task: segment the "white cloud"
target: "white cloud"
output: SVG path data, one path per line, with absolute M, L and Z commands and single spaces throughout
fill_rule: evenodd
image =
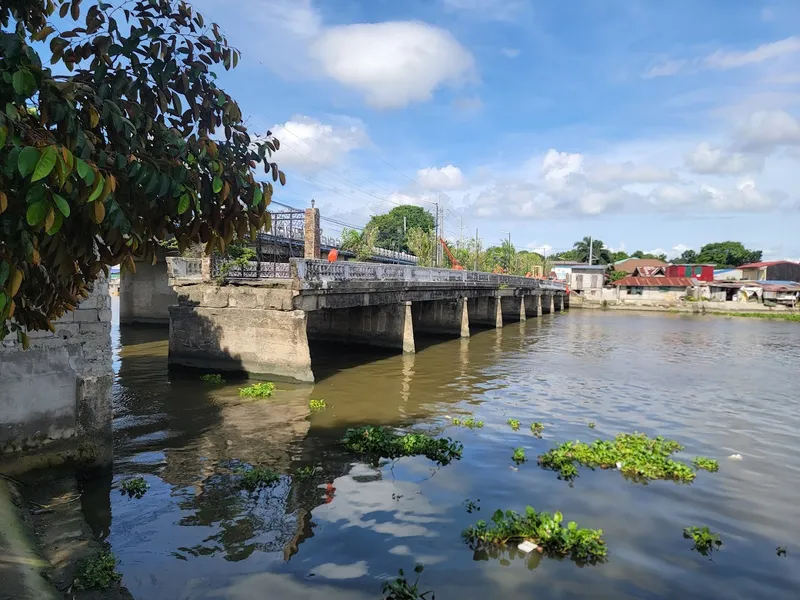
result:
M 653 66 L 644 73 L 643 77 L 647 79 L 668 76 L 674 75 L 681 71 L 686 65 L 688 61 L 682 60 L 666 60 L 659 64 Z
M 560 152 L 554 149 L 549 149 L 542 160 L 540 171 L 543 178 L 546 182 L 551 182 L 554 187 L 559 188 L 564 187 L 566 180 L 573 175 L 581 172 L 583 163 L 583 156 L 578 153 L 572 153 Z
M 350 118 L 338 118 L 336 124 L 326 124 L 307 116 L 297 115 L 290 120 L 272 128 L 272 132 L 281 142 L 281 148 L 274 156 L 280 167 L 290 169 L 294 168 L 306 172 L 314 172 L 328 167 L 341 160 L 346 153 L 369 144 L 369 139 L 361 120 Z
M 401 108 L 411 103 L 428 101 L 436 89 L 444 85 L 459 85 L 473 77 L 474 63 L 472 55 L 446 30 L 420 22 L 384 22 L 372 24 L 358 24 L 333 27 L 323 32 L 311 46 L 311 53 L 320 63 L 328 76 L 342 84 L 363 93 L 370 105 L 380 108 Z
M 630 161 L 622 163 L 608 163 L 601 161 L 596 163 L 590 164 L 586 166 L 586 177 L 589 182 L 602 184 L 607 183 L 616 183 L 620 184 L 631 183 L 652 183 L 672 180 L 676 175 L 670 170 L 661 168 L 651 165 L 636 165 Z
M 678 244 L 672 247 L 671 252 L 666 253 L 669 258 L 672 259 L 681 255 L 686 251 L 693 249 L 685 244 Z
M 711 208 L 720 211 L 732 212 L 755 211 L 768 209 L 774 207 L 774 201 L 766 194 L 757 189 L 755 182 L 751 179 L 744 179 L 734 189 L 722 190 L 709 185 L 702 185 L 700 191 L 701 197 L 710 204 Z
M 688 169 L 694 173 L 723 175 L 740 174 L 760 170 L 763 166 L 763 157 L 737 152 L 732 152 L 713 146 L 708 142 L 702 142 L 692 151 L 686 155 L 685 162 Z
M 779 146 L 800 144 L 800 122 L 793 116 L 782 110 L 770 110 L 768 111 L 758 111 L 752 114 L 743 122 L 739 124 L 734 134 L 735 140 L 742 148 L 750 150 L 770 151 Z
M 419 170 L 417 173 L 417 179 L 424 188 L 430 190 L 435 190 L 456 189 L 462 187 L 464 183 L 464 177 L 461 169 L 450 164 L 441 168 L 433 167 Z
M 509 58 L 515 58 L 520 55 L 520 50 L 516 48 L 502 48 L 501 53 L 505 56 Z

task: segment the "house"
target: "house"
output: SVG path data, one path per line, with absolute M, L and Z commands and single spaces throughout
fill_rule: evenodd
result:
M 566 282 L 571 291 L 580 295 L 593 296 L 597 296 L 601 295 L 604 282 L 607 265 L 592 265 L 584 264 L 571 267 L 571 271 Z
M 634 270 L 640 267 L 655 267 L 660 266 L 664 267 L 668 264 L 658 259 L 647 259 L 629 258 L 613 263 L 613 270 L 630 274 L 634 273 Z
M 695 279 L 684 277 L 650 277 L 628 276 L 613 283 L 618 288 L 618 297 L 621 301 L 627 298 L 658 301 L 675 301 L 691 293 L 691 289 L 700 283 Z
M 715 265 L 711 264 L 668 264 L 665 269 L 665 277 L 680 277 L 693 278 L 699 281 L 708 282 L 714 281 L 714 269 Z
M 555 273 L 556 279 L 569 282 L 569 277 L 571 274 L 574 267 L 579 267 L 590 266 L 586 263 L 577 261 L 553 261 L 552 264 L 551 272 Z
M 800 264 L 789 261 L 768 261 L 764 262 L 753 263 L 740 266 L 742 273 L 742 279 L 750 281 L 781 281 L 800 282 Z

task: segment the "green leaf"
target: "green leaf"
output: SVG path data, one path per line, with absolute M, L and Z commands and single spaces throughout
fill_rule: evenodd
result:
M 219 193 L 223 187 L 223 183 L 221 178 L 217 176 L 215 176 L 213 180 L 212 186 L 214 193 Z
M 36 89 L 36 82 L 31 72 L 26 69 L 22 69 L 13 74 L 12 83 L 15 92 L 20 95 L 26 98 L 30 97 Z
M 26 195 L 26 204 L 32 204 L 44 200 L 46 193 L 46 187 L 42 184 L 37 184 L 29 189 Z
M 7 131 L 8 131 L 6 126 L 0 126 L 0 148 L 2 148 L 5 144 L 5 143 L 7 136 Z
M 57 194 L 53 194 L 53 199 L 57 207 L 61 213 L 65 217 L 69 217 L 70 213 L 70 207 L 67 201 L 61 196 Z
M 54 220 L 52 226 L 47 230 L 47 234 L 52 236 L 56 234 L 60 229 L 63 223 L 63 215 L 59 212 L 55 212 L 54 216 Z
M 31 204 L 26 211 L 26 220 L 30 226 L 35 226 L 42 222 L 45 218 L 47 216 L 48 208 L 47 202 L 42 200 L 38 202 Z
M 188 194 L 183 194 L 180 198 L 178 206 L 178 214 L 184 214 L 189 207 L 190 200 Z
M 2 261 L 0 264 L 0 286 L 4 285 L 7 279 L 10 272 L 10 266 L 8 262 Z
M 0 290 L 0 314 L 2 314 L 4 310 L 7 303 L 8 297 L 5 293 L 4 291 Z
M 48 176 L 53 169 L 56 163 L 57 151 L 54 146 L 48 146 L 42 153 L 40 158 L 35 167 L 31 181 L 34 182 L 42 179 Z
M 260 186 L 256 185 L 254 189 L 254 194 L 252 204 L 253 208 L 257 206 L 261 203 L 263 196 L 263 192 Z
M 20 174 L 24 177 L 26 177 L 32 173 L 36 165 L 39 160 L 40 154 L 38 149 L 31 146 L 27 146 L 20 152 L 18 162 L 18 167 Z
M 94 188 L 92 192 L 87 200 L 90 203 L 95 201 L 99 197 L 103 190 L 104 184 L 104 178 L 100 174 L 96 180 Z
M 159 196 L 166 196 L 169 190 L 171 183 L 171 179 L 166 173 L 162 173 L 160 180 Z
M 78 174 L 81 179 L 85 179 L 88 172 L 90 172 L 90 169 L 87 163 L 79 157 L 76 161 L 76 169 Z

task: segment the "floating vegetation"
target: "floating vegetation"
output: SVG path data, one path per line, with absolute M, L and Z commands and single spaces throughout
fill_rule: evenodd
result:
M 532 507 L 528 506 L 525 513 L 521 515 L 513 511 L 496 510 L 489 524 L 480 520 L 461 534 L 474 550 L 490 545 L 502 545 L 527 541 L 531 542 L 542 548 L 543 552 L 555 556 L 569 556 L 576 561 L 593 563 L 603 560 L 608 552 L 600 529 L 595 530 L 579 528 L 573 520 L 565 528 L 562 524 L 563 517 L 561 513 L 536 512 Z
M 321 470 L 321 467 L 315 466 L 304 466 L 298 468 L 295 472 L 294 477 L 299 480 L 305 480 L 310 478 L 314 476 L 318 470 Z
M 260 382 L 240 389 L 238 394 L 242 397 L 257 398 L 267 398 L 272 396 L 275 390 L 275 384 L 271 382 Z
M 776 548 L 776 552 L 777 556 L 784 556 L 784 558 L 787 554 L 787 548 L 784 546 L 779 546 Z
M 536 437 L 540 438 L 542 437 L 542 433 L 544 429 L 544 425 L 542 423 L 538 422 L 533 422 L 530 427 L 532 432 Z
M 595 423 L 593 422 L 589 422 L 588 425 L 590 429 L 594 429 L 595 427 Z
M 326 409 L 327 407 L 325 400 L 317 399 L 311 399 L 309 402 L 309 408 L 314 411 L 320 411 Z
M 704 457 L 697 457 L 692 460 L 692 463 L 697 470 L 703 469 L 710 472 L 717 472 L 719 468 L 719 464 L 717 460 L 712 459 Z
M 384 596 L 384 600 L 428 600 L 426 599 L 435 600 L 435 597 L 432 591 L 419 592 L 419 577 L 424 569 L 423 565 L 417 564 L 414 569 L 417 577 L 413 584 L 409 583 L 404 574 L 402 569 L 399 570 L 399 577 L 393 580 L 385 582 L 382 589 Z
M 266 467 L 255 466 L 248 469 L 243 467 L 237 469 L 233 472 L 241 476 L 240 485 L 243 488 L 251 492 L 263 488 L 272 486 L 280 481 L 280 475 L 271 469 Z
M 417 433 L 400 434 L 383 427 L 365 426 L 354 429 L 348 429 L 341 442 L 348 450 L 377 457 L 382 457 L 392 459 L 407 456 L 423 455 L 441 465 L 447 465 L 453 460 L 461 459 L 463 445 L 449 438 L 436 438 L 427 434 Z
M 695 480 L 696 472 L 689 465 L 669 458 L 674 453 L 684 448 L 676 441 L 666 439 L 660 436 L 652 439 L 641 433 L 618 434 L 614 440 L 597 440 L 589 444 L 577 441 L 564 443 L 539 456 L 539 464 L 544 468 L 559 472 L 559 479 L 573 480 L 578 474 L 577 464 L 593 468 L 607 469 L 616 467 L 620 472 L 637 480 L 642 481 L 661 479 L 669 479 L 687 483 Z
M 512 459 L 516 464 L 520 464 L 526 461 L 525 449 L 521 447 L 517 447 L 514 451 Z
M 519 430 L 520 426 L 520 421 L 516 419 L 510 418 L 509 418 L 507 422 L 510 427 L 511 425 L 512 430 L 516 431 Z
M 480 498 L 474 501 L 467 499 L 463 503 L 468 513 L 472 513 L 476 511 L 480 511 Z
M 471 415 L 470 417 L 463 419 L 456 417 L 452 418 L 452 425 L 457 426 L 466 427 L 471 429 L 482 428 L 484 427 L 484 422 L 479 420 L 475 420 Z
M 141 475 L 136 477 L 127 479 L 122 481 L 120 485 L 120 490 L 123 495 L 127 494 L 131 498 L 136 497 L 134 498 L 141 499 L 149 487 L 145 480 Z
M 121 574 L 116 571 L 118 561 L 114 555 L 110 550 L 103 550 L 94 556 L 83 559 L 79 562 L 73 582 L 73 586 L 78 590 L 103 590 L 108 588 L 117 583 L 121 580 Z
M 210 374 L 205 374 L 201 376 L 201 380 L 206 383 L 213 384 L 223 384 L 227 381 L 218 373 L 212 373 Z
M 684 529 L 683 534 L 683 538 L 693 540 L 693 549 L 702 555 L 707 556 L 722 545 L 722 542 L 719 535 L 710 531 L 707 526 L 701 528 L 693 526 Z

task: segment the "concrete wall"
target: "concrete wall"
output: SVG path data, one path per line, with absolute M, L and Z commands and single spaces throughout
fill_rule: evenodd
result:
M 123 271 L 120 276 L 120 324 L 144 323 L 168 325 L 169 321 L 169 307 L 177 304 L 177 294 L 169 284 L 166 263 L 161 260 L 154 265 L 143 262 L 136 262 L 136 272 Z
M 71 461 L 102 464 L 111 461 L 111 397 L 112 373 L 110 331 L 111 312 L 107 281 L 96 282 L 94 292 L 73 311 L 55 322 L 55 332 L 30 332 L 31 346 L 25 351 L 13 335 L 0 343 L 0 458 L 6 472 Z

